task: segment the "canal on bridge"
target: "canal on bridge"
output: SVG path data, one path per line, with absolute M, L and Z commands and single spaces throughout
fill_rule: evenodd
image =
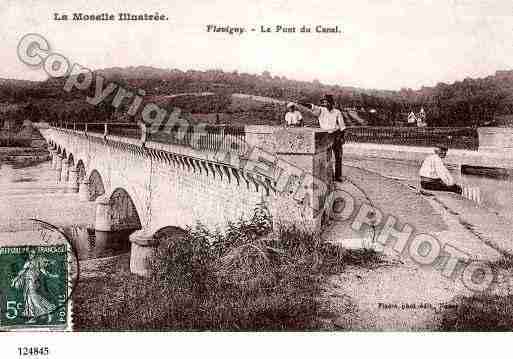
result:
M 513 220 L 513 178 L 504 176 L 493 177 L 463 174 L 455 170 L 451 170 L 453 176 L 457 182 L 467 186 L 479 187 L 481 195 L 481 206 L 485 207 L 497 213 L 506 218 Z M 417 182 L 419 166 L 416 162 L 409 161 L 374 158 L 365 157 L 354 155 L 349 156 L 345 155 L 343 159 L 344 165 L 357 167 L 378 173 L 378 174 L 398 180 L 407 184 L 413 185 Z

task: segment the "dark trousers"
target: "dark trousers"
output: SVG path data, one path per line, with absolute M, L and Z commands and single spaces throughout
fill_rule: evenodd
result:
M 421 187 L 426 190 L 439 191 L 444 191 L 453 192 L 458 194 L 462 194 L 462 189 L 460 185 L 455 184 L 451 186 L 447 186 L 441 179 L 432 179 L 434 180 L 425 181 L 421 181 Z
M 344 132 L 339 130 L 334 133 L 333 151 L 335 163 L 335 179 L 340 179 L 342 175 L 342 153 L 343 155 L 342 149 L 344 141 Z

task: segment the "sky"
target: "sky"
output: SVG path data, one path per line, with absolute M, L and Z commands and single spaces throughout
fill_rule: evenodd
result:
M 485 77 L 499 70 L 513 69 L 513 3 L 509 0 L 388 0 L 284 1 L 228 0 L 222 1 L 186 0 L 119 0 L 54 0 L 43 3 L 38 0 L 0 0 L 0 77 L 36 80 L 47 78 L 42 69 L 31 69 L 19 61 L 16 52 L 18 42 L 26 33 L 39 33 L 48 40 L 53 51 L 62 54 L 72 61 L 92 69 L 145 65 L 154 67 L 202 70 L 211 69 L 256 73 L 265 71 L 292 79 L 311 81 L 315 79 L 327 84 L 383 89 L 418 88 L 444 82 L 449 83 L 467 78 Z M 158 12 L 167 16 L 169 20 L 158 22 L 96 22 L 54 21 L 54 13 L 71 15 L 75 12 L 91 14 L 128 12 L 136 14 Z M 259 33 L 260 25 L 273 27 L 277 25 L 294 26 L 309 25 L 313 29 L 316 25 L 337 26 L 343 31 L 339 34 Z M 249 31 L 241 36 L 206 32 L 208 24 L 220 26 L 244 27 Z

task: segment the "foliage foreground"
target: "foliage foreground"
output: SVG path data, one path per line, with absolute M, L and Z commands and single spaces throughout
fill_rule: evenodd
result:
M 263 210 L 257 209 L 252 219 L 230 223 L 226 233 L 212 232 L 201 225 L 188 229 L 184 235 L 161 240 L 157 255 L 152 262 L 153 273 L 151 278 L 142 278 L 125 271 L 116 270 L 105 277 L 82 280 L 74 297 L 74 325 L 77 330 L 295 330 L 323 330 L 323 318 L 329 318 L 332 314 L 323 303 L 321 292 L 325 277 L 342 271 L 345 263 L 368 259 L 368 252 L 357 255 L 321 242 L 318 237 L 295 229 L 272 231 L 271 223 Z

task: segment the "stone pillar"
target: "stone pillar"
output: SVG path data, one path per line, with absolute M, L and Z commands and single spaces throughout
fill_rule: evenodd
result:
M 150 260 L 156 252 L 158 247 L 158 240 L 152 236 L 142 231 L 138 231 L 130 235 L 131 248 L 130 265 L 130 272 L 143 276 L 149 276 L 151 272 L 150 269 Z
M 56 180 L 57 182 L 61 182 L 61 175 L 63 164 L 63 158 L 61 155 L 57 155 L 56 158 L 55 168 L 54 168 L 56 175 Z
M 109 199 L 105 196 L 101 196 L 96 199 L 96 209 L 95 226 L 95 230 L 100 231 L 104 231 L 108 232 L 112 230 L 112 223 L 111 208 Z
M 72 167 L 69 170 L 69 176 L 68 185 L 68 189 L 71 191 L 69 192 L 77 193 L 79 189 L 78 178 L 78 172 L 76 168 Z
M 79 183 L 79 200 L 82 202 L 87 202 L 91 201 L 89 187 L 89 180 L 85 179 Z
M 289 226 L 294 225 L 305 228 L 310 231 L 316 232 L 320 230 L 323 223 L 323 219 L 330 215 L 331 210 L 325 200 L 333 188 L 334 157 L 332 148 L 336 135 L 335 131 L 311 128 L 287 128 L 274 126 L 247 125 L 245 129 L 245 143 L 249 148 L 254 147 L 250 154 L 250 159 L 243 169 L 254 178 L 257 172 L 276 178 L 277 174 L 276 170 L 281 168 L 285 171 L 279 175 L 289 179 L 294 189 L 291 193 L 283 192 L 287 188 L 276 188 L 283 195 L 277 196 L 271 195 L 264 199 L 276 224 Z M 274 167 L 266 164 L 276 162 Z M 287 183 L 282 181 L 282 187 Z
M 57 155 L 57 154 L 56 150 L 52 149 L 49 149 L 51 162 L 50 163 L 50 169 L 54 170 L 55 169 L 55 165 L 56 161 L 55 159 Z
M 66 185 L 68 185 L 67 184 L 69 177 L 69 164 L 68 160 L 64 158 L 62 162 L 61 178 L 61 182 Z
M 52 168 L 53 170 L 57 170 L 59 158 L 60 155 L 57 152 L 57 150 L 54 150 L 53 156 L 52 159 Z

